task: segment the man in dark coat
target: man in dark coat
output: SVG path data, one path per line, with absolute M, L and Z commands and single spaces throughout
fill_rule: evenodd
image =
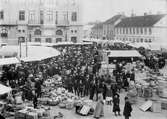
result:
M 116 94 L 113 99 L 113 111 L 115 114 L 116 117 L 117 115 L 117 111 L 119 116 L 120 116 L 120 105 L 119 107 L 120 103 L 119 94 Z
M 130 115 L 131 117 L 132 107 L 129 101 L 128 97 L 125 97 L 125 104 L 123 114 L 125 118 L 125 119 L 129 119 Z

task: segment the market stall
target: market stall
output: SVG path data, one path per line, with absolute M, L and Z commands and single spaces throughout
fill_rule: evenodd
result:
M 109 55 L 108 54 L 109 62 L 113 62 L 115 60 L 120 61 L 124 60 L 122 61 L 131 61 L 133 58 L 133 60 L 137 59 L 142 58 L 142 54 L 141 56 L 140 53 L 138 51 L 134 50 L 112 50 L 108 51 Z
M 16 64 L 20 63 L 20 60 L 19 59 L 15 57 L 10 57 L 12 58 L 1 58 L 0 60 L 0 64 L 1 66 L 4 65 Z

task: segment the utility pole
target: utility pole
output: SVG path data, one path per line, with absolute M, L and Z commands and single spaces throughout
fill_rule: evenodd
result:
M 28 57 L 28 49 L 27 38 L 26 39 L 26 57 Z

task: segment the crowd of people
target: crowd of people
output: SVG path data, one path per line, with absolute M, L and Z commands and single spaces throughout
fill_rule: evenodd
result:
M 99 50 L 100 50 L 99 46 L 93 45 L 67 45 L 59 46 L 55 48 L 60 51 L 61 54 L 59 56 L 48 59 L 38 62 L 21 62 L 21 64 L 17 65 L 3 66 L 2 71 L 1 82 L 5 85 L 12 87 L 14 89 L 22 91 L 22 97 L 23 101 L 27 99 L 33 101 L 35 109 L 37 106 L 37 98 L 42 97 L 42 88 L 45 80 L 55 75 L 59 75 L 62 79 L 63 87 L 70 92 L 74 93 L 80 97 L 88 96 L 90 100 L 96 100 L 97 104 L 95 110 L 95 115 L 94 113 L 95 118 L 99 118 L 100 116 L 104 116 L 103 107 L 104 103 L 103 100 L 107 100 L 108 98 L 112 99 L 113 103 L 113 111 L 116 116 L 120 115 L 120 106 L 119 108 L 120 98 L 119 100 L 121 89 L 125 89 L 126 92 L 129 86 L 129 82 L 131 81 L 135 82 L 135 74 L 134 69 L 128 70 L 125 68 L 126 62 L 114 62 L 116 67 L 113 71 L 112 75 L 108 74 L 104 74 L 100 75 L 99 71 L 101 67 L 101 57 L 99 54 Z M 127 97 L 125 99 L 125 108 L 123 113 L 126 119 L 128 119 L 132 110 L 132 109 Z M 116 48 L 116 49 L 121 48 L 129 48 L 121 45 L 116 46 L 110 46 L 111 49 Z

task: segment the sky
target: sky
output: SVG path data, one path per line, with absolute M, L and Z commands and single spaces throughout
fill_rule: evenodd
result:
M 81 0 L 82 2 L 82 15 L 83 23 L 85 23 L 95 21 L 104 21 L 119 13 L 123 13 L 123 11 L 125 15 L 130 16 L 132 12 L 136 14 L 137 15 L 143 15 L 146 11 L 147 13 L 151 12 L 152 14 L 156 14 L 157 12 L 166 13 L 167 13 L 167 0 Z

